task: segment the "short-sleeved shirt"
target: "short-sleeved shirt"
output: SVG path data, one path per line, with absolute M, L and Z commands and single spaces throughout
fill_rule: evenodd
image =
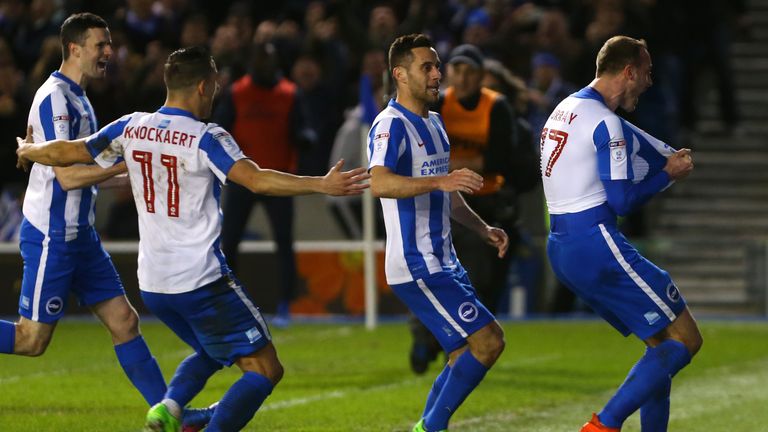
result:
M 599 92 L 590 87 L 585 87 L 562 101 L 550 116 L 541 132 L 541 171 L 547 204 L 550 214 L 574 213 L 595 207 L 607 201 L 603 180 L 630 180 L 637 183 L 660 172 L 664 168 L 668 156 L 675 152 L 672 148 L 623 119 L 608 108 Z
M 457 269 L 458 261 L 451 241 L 450 226 L 450 193 L 437 190 L 413 197 L 399 199 L 381 198 L 382 207 L 386 229 L 386 249 L 385 272 L 389 284 L 397 284 L 414 281 L 441 271 Z M 429 112 L 427 117 L 420 117 L 393 100 L 376 118 L 368 136 L 369 169 L 376 166 L 384 166 L 397 175 L 416 178 L 447 175 L 449 171 L 450 147 L 442 118 L 436 112 Z
M 94 206 L 97 193 L 96 185 L 69 191 L 64 191 L 56 178 L 52 167 L 39 164 L 34 164 L 31 170 L 23 206 L 23 212 L 26 219 L 42 233 L 55 239 L 73 240 L 77 235 L 78 230 L 92 226 L 94 222 Z M 72 140 L 89 136 L 98 130 L 96 117 L 84 91 L 79 85 L 56 70 L 37 91 L 30 110 L 28 122 L 33 128 L 33 141 L 40 142 L 56 139 Z
M 222 184 L 226 182 L 227 174 L 236 161 L 245 157 L 229 133 L 217 125 L 200 122 L 189 112 L 175 108 L 163 107 L 155 113 L 135 113 L 124 116 L 86 139 L 88 150 L 100 166 L 107 167 L 125 159 L 139 216 L 140 241 L 138 263 L 138 277 L 140 289 L 149 292 L 172 294 L 191 291 L 214 281 L 230 273 L 220 247 L 221 215 L 219 203 Z

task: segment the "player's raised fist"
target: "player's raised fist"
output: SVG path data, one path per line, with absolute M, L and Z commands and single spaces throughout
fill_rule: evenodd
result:
M 676 152 L 669 157 L 665 166 L 664 169 L 673 180 L 681 180 L 688 176 L 692 171 L 694 166 L 692 160 L 690 149 L 685 148 Z

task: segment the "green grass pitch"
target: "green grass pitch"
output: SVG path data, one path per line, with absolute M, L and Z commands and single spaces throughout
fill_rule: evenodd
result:
M 286 370 L 285 378 L 248 426 L 247 431 L 408 431 L 419 417 L 424 400 L 439 366 L 434 363 L 426 375 L 418 377 L 409 372 L 406 356 L 410 341 L 405 323 L 385 324 L 371 332 L 356 324 L 304 324 L 273 330 L 277 350 Z M 452 431 L 475 431 L 576 432 L 592 411 L 599 410 L 644 349 L 635 338 L 623 338 L 601 321 L 532 321 L 505 323 L 507 349 L 480 387 L 472 394 L 451 421 Z M 96 323 L 66 320 L 60 324 L 47 353 L 39 358 L 0 356 L 0 432 L 75 431 L 140 431 L 147 407 L 120 370 L 107 333 Z M 701 354 L 673 381 L 671 431 L 691 432 L 704 431 L 741 432 L 768 431 L 768 322 L 701 322 L 705 342 Z M 167 378 L 190 350 L 158 322 L 146 322 L 141 327 Z M 215 375 L 192 405 L 203 406 L 217 400 L 240 373 L 231 368 Z M 636 414 L 625 425 L 624 432 L 640 431 Z

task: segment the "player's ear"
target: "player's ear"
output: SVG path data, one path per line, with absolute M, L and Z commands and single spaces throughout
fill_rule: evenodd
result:
M 67 46 L 67 50 L 69 51 L 69 55 L 72 56 L 79 57 L 80 53 L 80 48 L 81 48 L 78 44 L 74 42 L 70 42 Z
M 623 70 L 622 73 L 627 80 L 634 80 L 636 77 L 637 71 L 634 65 L 630 63 L 630 64 L 626 65 Z
M 393 79 L 397 82 L 403 81 L 403 82 L 407 81 L 405 68 L 401 66 L 398 65 L 393 68 L 392 73 Z

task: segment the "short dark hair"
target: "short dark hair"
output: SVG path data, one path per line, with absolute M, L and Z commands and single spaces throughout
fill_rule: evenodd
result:
M 60 28 L 60 39 L 62 47 L 62 55 L 64 60 L 68 59 L 70 54 L 68 48 L 70 43 L 75 43 L 82 46 L 85 41 L 87 31 L 91 28 L 108 28 L 106 21 L 99 16 L 92 13 L 85 12 L 71 15 L 63 22 Z
M 596 63 L 597 68 L 596 73 L 598 77 L 604 74 L 614 74 L 620 72 L 626 65 L 635 65 L 639 64 L 641 57 L 641 52 L 647 49 L 647 45 L 644 39 L 637 39 L 626 36 L 614 36 L 606 41 L 600 50 L 597 56 Z
M 389 68 L 390 72 L 397 66 L 408 66 L 413 59 L 413 53 L 410 51 L 415 48 L 433 48 L 433 44 L 430 38 L 423 34 L 411 34 L 399 37 L 390 45 L 388 56 Z
M 207 79 L 215 70 L 215 63 L 208 49 L 200 46 L 179 49 L 170 54 L 164 66 L 164 80 L 169 90 L 181 89 L 195 85 L 201 81 Z

